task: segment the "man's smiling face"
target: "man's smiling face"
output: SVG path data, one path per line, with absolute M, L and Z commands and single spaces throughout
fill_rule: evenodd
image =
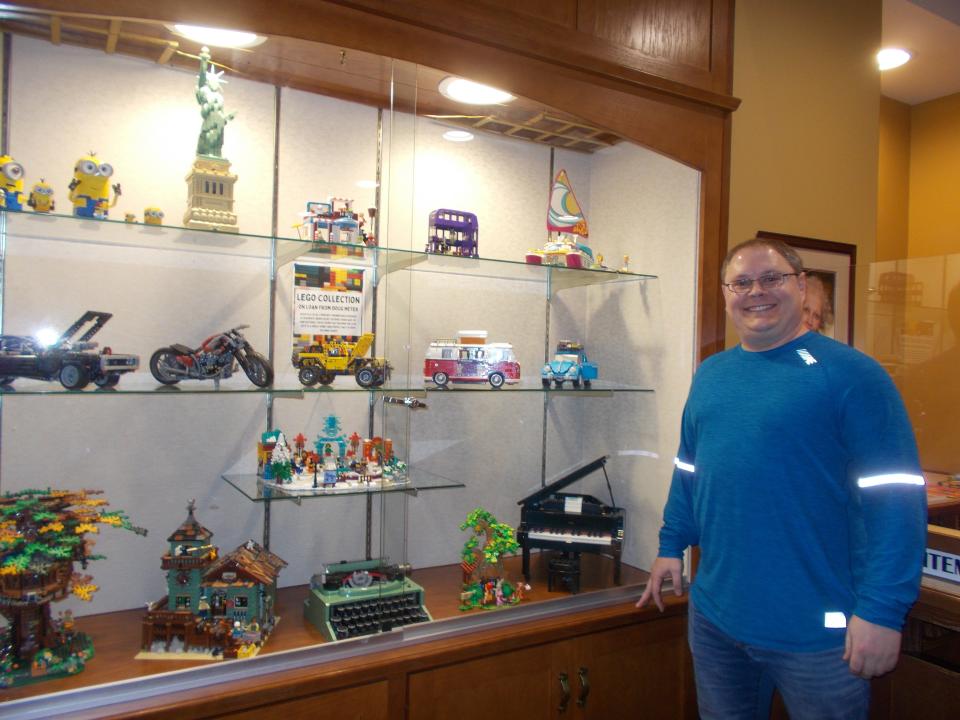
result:
M 755 281 L 749 291 L 743 294 L 736 294 L 725 285 L 723 289 L 726 311 L 737 332 L 744 349 L 751 351 L 769 350 L 789 342 L 805 332 L 802 309 L 805 290 L 805 279 L 803 275 L 793 275 L 794 271 L 785 258 L 772 248 L 764 246 L 747 246 L 740 251 L 729 261 L 723 282 L 727 283 L 739 279 L 756 279 L 769 274 L 789 274 L 780 287 L 765 290 Z

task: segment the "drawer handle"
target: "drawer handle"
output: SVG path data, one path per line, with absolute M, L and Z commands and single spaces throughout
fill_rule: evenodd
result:
M 579 697 L 577 701 L 577 705 L 583 708 L 586 704 L 590 689 L 589 681 L 587 676 L 588 672 L 587 667 L 580 667 L 578 673 L 581 689 Z
M 562 714 L 566 711 L 571 695 L 570 690 L 570 686 L 567 673 L 561 672 L 559 675 L 559 679 L 561 690 L 561 695 L 560 704 L 557 711 Z

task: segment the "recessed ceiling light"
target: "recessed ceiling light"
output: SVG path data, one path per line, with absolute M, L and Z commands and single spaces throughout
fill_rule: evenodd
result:
M 505 103 L 514 100 L 515 96 L 498 89 L 453 76 L 448 76 L 439 83 L 439 92 L 449 99 L 468 104 L 487 105 Z
M 911 59 L 912 55 L 909 51 L 899 48 L 884 48 L 877 53 L 876 57 L 879 68 L 882 71 L 892 69 L 903 65 Z
M 204 45 L 228 48 L 248 48 L 257 46 L 266 41 L 267 37 L 248 32 L 181 24 L 167 25 L 169 30 L 180 36 Z
M 461 130 L 449 130 L 442 135 L 443 139 L 454 142 L 466 142 L 474 140 L 474 135 L 469 132 Z
M 360 180 L 355 182 L 355 186 L 364 189 L 372 189 L 377 187 L 378 183 L 374 180 Z

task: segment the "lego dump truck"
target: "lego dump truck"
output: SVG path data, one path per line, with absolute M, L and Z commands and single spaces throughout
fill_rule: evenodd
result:
M 374 333 L 365 333 L 355 342 L 332 340 L 294 350 L 292 360 L 294 366 L 298 368 L 298 380 L 307 387 L 318 384 L 329 385 L 337 375 L 353 375 L 358 385 L 364 388 L 383 385 L 389 375 L 390 365 L 384 358 L 370 358 L 364 357 L 373 344 Z

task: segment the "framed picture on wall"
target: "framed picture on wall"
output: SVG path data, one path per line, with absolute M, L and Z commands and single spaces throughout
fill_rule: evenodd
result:
M 756 237 L 778 239 L 796 250 L 803 261 L 807 279 L 807 296 L 804 306 L 804 317 L 809 326 L 816 331 L 850 345 L 853 345 L 856 249 L 855 245 L 760 230 Z

